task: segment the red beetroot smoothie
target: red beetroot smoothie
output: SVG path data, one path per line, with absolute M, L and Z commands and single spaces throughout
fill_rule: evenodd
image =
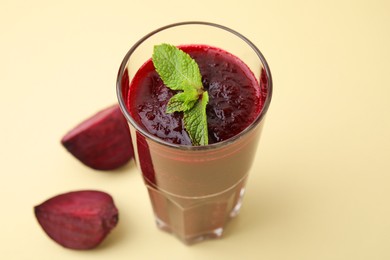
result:
M 209 135 L 209 144 L 220 142 L 228 139 L 238 134 L 251 124 L 260 112 L 264 104 L 267 88 L 261 88 L 255 77 L 248 67 L 239 59 L 233 55 L 221 49 L 204 45 L 186 45 L 179 48 L 189 54 L 198 64 L 202 77 L 203 88 L 209 92 L 209 102 L 206 109 Z M 138 71 L 132 80 L 126 101 L 128 109 L 135 120 L 151 134 L 165 141 L 176 144 L 191 145 L 190 139 L 183 126 L 183 114 L 179 112 L 169 114 L 165 112 L 168 101 L 176 92 L 165 86 L 155 69 L 152 60 L 148 60 Z
M 249 170 L 254 158 L 263 122 L 233 142 L 210 149 L 191 150 L 162 145 L 151 140 L 138 131 L 133 132 L 133 138 L 137 163 L 141 169 L 150 197 L 158 228 L 173 233 L 185 243 L 191 243 L 210 238 L 220 237 L 227 222 L 239 212 Z M 203 85 L 209 94 L 209 102 L 206 109 L 209 135 L 209 144 L 217 144 L 239 134 L 254 122 L 263 108 L 267 95 L 268 88 L 266 72 L 262 69 L 259 83 L 250 70 L 240 59 L 221 49 L 204 45 L 187 45 L 179 47 L 197 61 L 201 72 Z M 126 70 L 122 80 L 122 93 L 126 102 L 127 109 L 139 126 L 151 134 L 169 143 L 187 146 L 191 146 L 191 141 L 183 126 L 183 115 L 179 111 L 169 115 L 165 112 L 168 101 L 176 93 L 164 85 L 157 73 L 150 58 L 138 71 L 130 83 Z

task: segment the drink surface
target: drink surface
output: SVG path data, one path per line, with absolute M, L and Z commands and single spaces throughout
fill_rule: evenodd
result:
M 206 110 L 208 124 L 209 144 L 220 142 L 228 139 L 238 134 L 250 125 L 258 115 L 263 107 L 267 89 L 261 87 L 250 69 L 237 57 L 221 49 L 205 45 L 187 45 L 178 47 L 190 55 L 198 64 L 202 77 L 203 88 L 209 92 L 209 101 Z M 153 135 L 170 143 L 186 145 L 191 145 L 191 141 L 183 125 L 183 114 L 179 112 L 169 114 L 165 112 L 168 101 L 176 92 L 165 86 L 155 69 L 151 58 L 138 71 L 131 82 L 126 101 L 128 110 L 137 123 Z

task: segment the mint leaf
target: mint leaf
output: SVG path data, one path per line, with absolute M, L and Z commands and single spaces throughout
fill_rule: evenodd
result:
M 196 91 L 194 93 L 190 91 L 184 91 L 186 92 L 181 92 L 175 95 L 169 100 L 166 110 L 167 113 L 171 113 L 175 112 L 186 111 L 192 108 L 197 100 L 198 100 L 198 95 Z
M 192 141 L 193 145 L 208 145 L 208 134 L 207 123 L 206 106 L 209 99 L 208 92 L 203 92 L 201 99 L 197 101 L 194 107 L 188 111 L 184 111 L 184 125 Z
M 154 51 L 152 56 L 152 60 L 156 70 L 166 86 L 172 90 L 181 91 L 175 94 L 168 102 L 166 110 L 167 113 L 181 112 L 185 113 L 183 119 L 185 128 L 189 135 L 193 145 L 208 145 L 208 139 L 207 121 L 206 110 L 206 106 L 209 100 L 208 93 L 203 90 L 202 79 L 198 65 L 189 55 L 176 47 L 168 44 L 154 45 Z
M 194 60 L 186 53 L 182 51 L 173 45 L 165 44 L 154 46 L 154 50 L 152 58 L 156 70 L 165 84 L 172 90 L 181 90 L 185 91 L 186 89 L 191 88 L 198 90 L 202 90 L 203 88 L 199 68 L 195 60 Z

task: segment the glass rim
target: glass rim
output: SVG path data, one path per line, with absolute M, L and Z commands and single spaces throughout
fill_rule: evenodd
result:
M 128 122 L 130 122 L 133 127 L 144 136 L 155 142 L 168 147 L 183 150 L 208 150 L 222 147 L 230 143 L 233 143 L 241 137 L 249 132 L 262 122 L 271 102 L 272 94 L 272 76 L 267 62 L 265 58 L 258 48 L 246 37 L 234 30 L 225 26 L 219 24 L 200 21 L 187 21 L 185 22 L 180 22 L 167 25 L 152 31 L 137 41 L 129 50 L 124 57 L 120 66 L 117 77 L 116 88 L 117 96 L 120 108 Z M 258 56 L 264 68 L 267 78 L 267 96 L 261 111 L 252 123 L 237 135 L 223 141 L 211 144 L 201 146 L 197 146 L 178 144 L 171 143 L 163 140 L 153 135 L 146 130 L 135 121 L 127 110 L 124 98 L 122 94 L 122 79 L 129 59 L 133 52 L 145 41 L 157 33 L 174 27 L 182 26 L 185 25 L 202 25 L 215 27 L 224 30 L 233 34 L 248 44 Z

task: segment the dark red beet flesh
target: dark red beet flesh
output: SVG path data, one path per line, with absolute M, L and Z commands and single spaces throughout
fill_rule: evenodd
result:
M 113 228 L 117 225 L 118 219 L 118 211 L 111 196 L 105 192 L 88 190 L 76 191 L 62 194 L 51 198 L 39 205 L 34 207 L 35 215 L 39 223 L 48 236 L 61 245 L 68 248 L 75 249 L 90 249 L 99 245 Z
M 129 128 L 128 124 L 121 111 L 118 105 L 114 105 L 101 111 L 84 121 L 69 132 L 62 138 L 61 142 L 67 150 L 84 164 L 92 168 L 99 170 L 110 170 L 118 168 L 124 165 L 132 158 L 134 154 L 132 146 Z

